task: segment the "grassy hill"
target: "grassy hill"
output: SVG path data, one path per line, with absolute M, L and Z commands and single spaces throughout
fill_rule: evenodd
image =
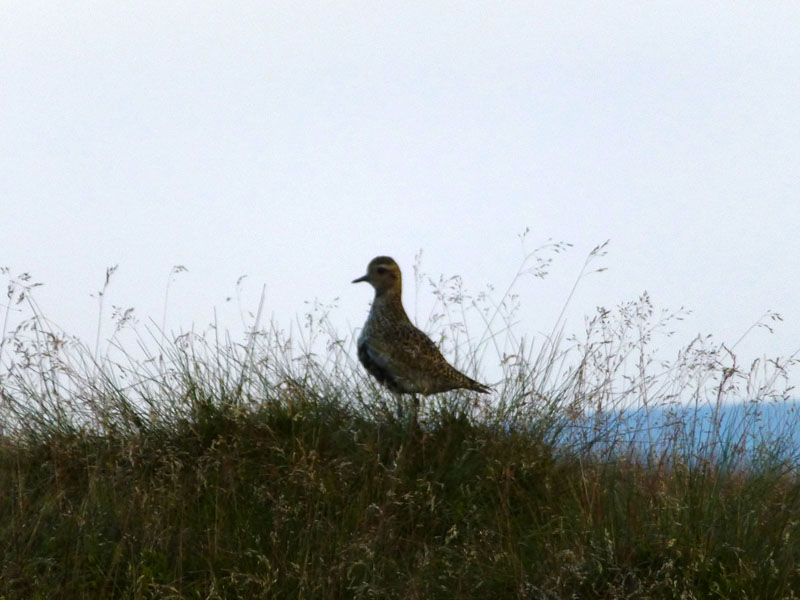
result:
M 509 430 L 443 407 L 427 414 L 419 431 L 394 422 L 379 423 L 350 409 L 343 398 L 318 395 L 315 390 L 291 385 L 257 408 L 247 409 L 198 389 L 190 416 L 101 433 L 55 426 L 20 440 L 3 439 L 0 449 L 0 545 L 0 596 L 7 598 L 488 598 L 789 598 L 800 585 L 800 488 L 793 465 L 765 462 L 753 470 L 737 470 L 730 459 L 689 461 L 678 452 L 650 465 L 624 457 L 600 459 L 584 448 L 558 448 L 541 429 Z
M 191 334 L 170 341 L 157 331 L 136 358 L 124 352 L 101 356 L 59 332 L 31 306 L 32 316 L 4 332 L 0 357 L 0 599 L 43 598 L 532 598 L 682 598 L 774 599 L 800 596 L 800 484 L 790 422 L 783 433 L 721 426 L 723 403 L 744 396 L 758 404 L 789 398 L 788 362 L 771 361 L 743 370 L 727 347 L 694 339 L 669 366 L 652 358 L 647 343 L 664 325 L 645 297 L 614 312 L 602 310 L 588 323 L 586 337 L 568 343 L 555 336 L 537 350 L 524 344 L 502 358 L 503 376 L 489 399 L 453 394 L 428 398 L 417 428 L 395 416 L 394 399 L 363 376 L 347 344 L 331 335 L 315 345 L 313 333 L 328 331 L 324 320 L 307 319 L 303 345 L 274 328 L 254 328 L 244 343 Z M 630 423 L 621 418 L 632 399 L 658 409 L 661 421 Z M 692 432 L 693 405 L 714 408 L 713 430 L 701 439 Z M 633 444 L 625 427 L 644 427 L 651 445 Z

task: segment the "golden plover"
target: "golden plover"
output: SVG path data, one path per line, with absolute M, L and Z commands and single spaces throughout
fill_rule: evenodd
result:
M 412 324 L 403 307 L 401 298 L 402 284 L 400 268 L 392 258 L 380 255 L 369 263 L 366 274 L 352 282 L 368 282 L 375 288 L 375 295 L 369 314 L 358 340 L 358 356 L 365 369 L 380 383 L 396 394 L 412 394 L 416 405 L 416 394 L 432 394 L 460 388 L 483 393 L 491 391 L 488 387 L 470 378 L 456 369 L 447 362 L 435 344 L 427 335 Z

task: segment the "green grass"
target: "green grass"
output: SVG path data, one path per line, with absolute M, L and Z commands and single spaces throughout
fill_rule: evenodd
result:
M 101 597 L 248 598 L 252 597 L 537 598 L 782 598 L 800 585 L 800 483 L 784 465 L 765 465 L 756 472 L 727 472 L 723 465 L 673 463 L 659 470 L 633 461 L 600 462 L 557 450 L 534 435 L 501 430 L 449 412 L 432 414 L 425 430 L 411 436 L 399 423 L 383 427 L 354 413 L 337 399 L 307 396 L 272 401 L 250 412 L 211 402 L 184 422 L 152 425 L 137 434 L 117 435 L 53 431 L 25 446 L 5 441 L 0 452 L 0 484 L 2 488 L 0 542 L 4 557 L 0 573 L 0 591 L 6 598 Z
M 515 352 L 498 352 L 504 375 L 490 401 L 452 393 L 427 400 L 418 429 L 394 418 L 393 399 L 372 385 L 354 363 L 348 343 L 331 333 L 326 319 L 313 312 L 305 319 L 302 344 L 273 326 L 262 330 L 257 319 L 244 345 L 210 335 L 166 340 L 159 332 L 138 344 L 144 355 L 134 358 L 113 341 L 103 357 L 58 332 L 38 311 L 27 279 L 14 279 L 11 296 L 30 308 L 30 317 L 4 328 L 0 393 L 0 598 L 533 598 L 692 598 L 793 599 L 800 589 L 800 482 L 788 430 L 744 447 L 720 431 L 702 445 L 682 433 L 695 405 L 718 403 L 747 394 L 761 403 L 789 397 L 788 362 L 743 371 L 727 347 L 694 340 L 668 365 L 653 358 L 647 342 L 671 320 L 653 312 L 646 296 L 615 311 L 599 311 L 580 340 L 551 335 L 543 346 L 510 340 Z M 633 398 L 673 412 L 679 426 L 658 429 L 661 444 L 647 452 L 631 446 L 616 416 Z M 478 357 L 485 347 L 478 343 L 467 356 Z M 632 371 L 617 357 L 635 357 Z

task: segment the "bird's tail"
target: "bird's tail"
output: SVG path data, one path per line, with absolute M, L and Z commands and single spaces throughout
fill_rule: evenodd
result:
M 491 393 L 491 388 L 474 380 L 470 379 L 470 385 L 469 390 L 481 393 Z

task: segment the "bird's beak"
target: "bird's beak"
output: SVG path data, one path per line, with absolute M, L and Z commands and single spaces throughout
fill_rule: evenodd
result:
M 363 275 L 363 276 L 353 280 L 351 283 L 355 283 L 368 281 L 368 275 Z

